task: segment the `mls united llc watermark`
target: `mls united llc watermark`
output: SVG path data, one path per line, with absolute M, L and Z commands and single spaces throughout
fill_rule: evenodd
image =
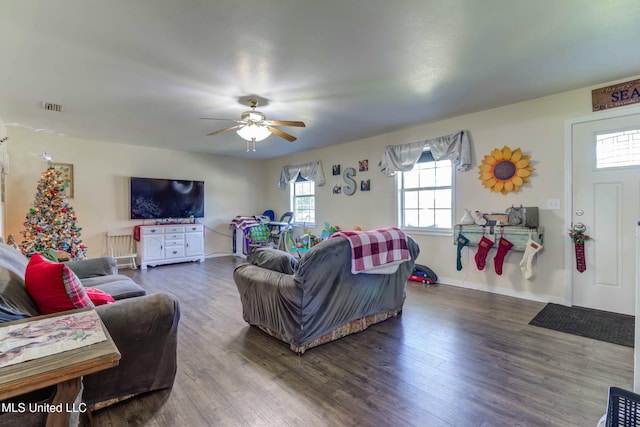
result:
M 85 413 L 87 410 L 87 406 L 85 402 L 75 403 L 60 403 L 56 404 L 46 403 L 36 403 L 14 402 L 0 402 L 0 408 L 1 412 L 16 413 L 23 413 L 27 412 L 32 413 L 42 412 L 51 413 Z

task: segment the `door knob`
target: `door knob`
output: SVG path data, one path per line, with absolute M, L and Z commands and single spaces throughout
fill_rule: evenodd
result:
M 583 223 L 579 222 L 573 226 L 573 230 L 577 232 L 582 232 L 586 231 L 586 227 Z

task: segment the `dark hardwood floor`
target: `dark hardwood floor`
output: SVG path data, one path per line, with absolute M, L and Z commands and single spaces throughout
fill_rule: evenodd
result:
M 220 257 L 196 263 L 163 266 L 143 271 L 122 270 L 150 292 L 170 291 L 180 299 L 182 314 L 179 339 L 179 367 L 173 390 L 149 393 L 93 413 L 93 425 L 100 426 L 459 426 L 594 426 L 605 411 L 609 385 L 631 389 L 633 381 L 633 349 L 527 325 L 544 304 L 443 285 L 423 285 L 410 282 L 402 315 L 345 338 L 307 351 L 301 358 L 289 350 L 287 345 L 248 325 L 242 320 L 242 309 L 232 275 L 233 268 L 243 261 L 233 257 Z

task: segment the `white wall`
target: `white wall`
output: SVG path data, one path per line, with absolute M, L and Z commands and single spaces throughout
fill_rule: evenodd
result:
M 82 241 L 88 248 L 88 257 L 94 257 L 106 254 L 105 232 L 110 229 L 130 228 L 144 221 L 129 219 L 129 176 L 197 180 L 205 180 L 205 218 L 201 221 L 205 226 L 205 254 L 231 253 L 231 232 L 228 225 L 233 216 L 263 212 L 263 197 L 261 189 L 256 186 L 264 174 L 261 162 L 170 150 L 110 143 L 64 137 L 35 132 L 10 126 L 8 146 L 10 168 L 6 184 L 6 235 L 13 233 L 19 243 L 26 214 L 34 201 L 36 186 L 42 172 L 47 167 L 41 157 L 43 151 L 51 154 L 54 162 L 74 164 L 74 198 L 69 200 L 76 213 L 78 224 L 82 229 Z
M 10 168 L 7 184 L 5 235 L 12 233 L 18 237 L 26 213 L 33 201 L 36 184 L 45 165 L 39 156 L 45 151 L 53 155 L 54 161 L 75 164 L 75 197 L 71 202 L 76 211 L 90 257 L 104 254 L 104 233 L 112 227 L 129 227 L 137 223 L 128 219 L 128 176 L 141 176 L 204 180 L 206 184 L 206 253 L 227 253 L 231 251 L 228 223 L 234 215 L 259 213 L 271 207 L 279 214 L 289 209 L 289 191 L 276 188 L 282 165 L 319 160 L 323 163 L 327 184 L 317 188 L 316 215 L 319 233 L 324 220 L 349 230 L 356 226 L 367 229 L 397 225 L 395 180 L 379 173 L 377 165 L 385 146 L 428 139 L 465 129 L 471 136 L 473 169 L 456 175 L 456 220 L 461 217 L 464 209 L 485 211 L 502 210 L 512 205 L 539 206 L 540 222 L 545 228 L 544 250 L 539 254 L 533 280 L 524 280 L 518 264 L 523 254 L 511 251 L 506 259 L 502 277 L 495 274 L 491 260 L 495 254 L 495 248 L 490 252 L 486 269 L 478 272 L 473 257 L 476 248 L 465 249 L 462 272 L 455 269 L 456 252 L 452 236 L 433 236 L 413 234 L 422 248 L 418 262 L 434 268 L 442 282 L 543 301 L 564 302 L 564 245 L 567 238 L 567 226 L 564 222 L 564 210 L 546 210 L 546 199 L 560 199 L 564 205 L 564 124 L 567 119 L 599 114 L 591 112 L 591 91 L 594 87 L 582 89 L 436 122 L 374 137 L 267 161 L 252 161 L 54 136 L 10 127 L 8 149 Z M 478 161 L 493 149 L 505 146 L 521 149 L 531 156 L 535 170 L 530 182 L 517 193 L 495 194 L 483 188 L 478 177 Z M 331 194 L 335 183 L 344 184 L 342 177 L 331 176 L 331 165 L 357 168 L 358 160 L 369 159 L 369 171 L 355 175 L 358 184 L 361 179 L 371 179 L 371 192 L 358 191 L 352 196 Z M 616 82 L 603 82 L 599 87 Z M 304 135 L 298 142 L 304 144 Z
M 387 134 L 273 160 L 268 163 L 266 183 L 276 182 L 282 165 L 321 160 L 328 183 L 323 187 L 317 187 L 316 214 L 319 229 L 325 220 L 349 230 L 358 225 L 365 229 L 397 225 L 395 178 L 384 177 L 377 166 L 385 146 L 423 140 L 465 130 L 469 132 L 471 138 L 473 165 L 469 172 L 457 173 L 455 199 L 456 209 L 455 220 L 461 219 L 464 209 L 487 211 L 501 211 L 513 205 L 536 206 L 540 207 L 540 223 L 545 229 L 544 248 L 534 265 L 535 277 L 531 280 L 524 280 L 519 265 L 523 253 L 511 251 L 507 256 L 502 277 L 495 274 L 492 260 L 497 250 L 492 249 L 487 260 L 487 266 L 483 272 L 476 269 L 474 257 L 476 248 L 464 249 L 462 271 L 456 271 L 456 252 L 452 236 L 444 237 L 412 234 L 420 244 L 421 252 L 418 262 L 431 267 L 439 275 L 442 282 L 543 301 L 564 302 L 564 245 L 567 238 L 567 226 L 564 222 L 564 207 L 560 210 L 546 210 L 546 200 L 559 198 L 564 206 L 564 126 L 566 119 L 598 114 L 591 112 L 591 87 L 573 91 L 415 127 Z M 530 154 L 535 170 L 529 184 L 525 184 L 518 193 L 507 194 L 493 193 L 483 187 L 478 177 L 478 166 L 484 155 L 504 146 L 522 149 L 525 154 Z M 343 183 L 342 179 L 331 175 L 331 165 L 339 164 L 343 167 L 357 167 L 357 161 L 369 159 L 369 172 L 356 174 L 356 179 L 371 179 L 371 192 L 358 191 L 352 196 L 332 195 L 334 183 Z M 280 211 L 288 207 L 288 191 L 279 190 L 272 184 L 264 188 L 268 199 L 274 202 L 274 208 Z M 304 144 L 303 134 L 298 143 Z

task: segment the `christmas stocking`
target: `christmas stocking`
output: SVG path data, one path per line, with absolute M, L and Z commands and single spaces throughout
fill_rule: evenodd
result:
M 462 250 L 464 246 L 468 245 L 469 241 L 467 238 L 460 233 L 457 238 L 457 270 L 460 271 L 462 270 L 461 256 Z
M 494 265 L 496 274 L 502 275 L 502 270 L 504 259 L 509 250 L 513 247 L 513 243 L 502 237 L 498 241 L 498 248 L 496 256 L 494 258 Z
M 475 256 L 476 265 L 479 270 L 483 270 L 484 269 L 489 249 L 494 245 L 494 242 L 484 236 L 483 235 L 481 239 L 478 243 L 478 249 Z
M 577 270 L 581 273 L 585 271 L 586 269 L 586 260 L 584 247 L 584 243 L 575 243 L 576 266 Z
M 525 279 L 530 279 L 533 275 L 533 267 L 532 265 L 533 261 L 533 257 L 536 253 L 542 249 L 542 245 L 536 242 L 531 239 L 528 239 L 524 255 L 520 263 L 521 270 Z

